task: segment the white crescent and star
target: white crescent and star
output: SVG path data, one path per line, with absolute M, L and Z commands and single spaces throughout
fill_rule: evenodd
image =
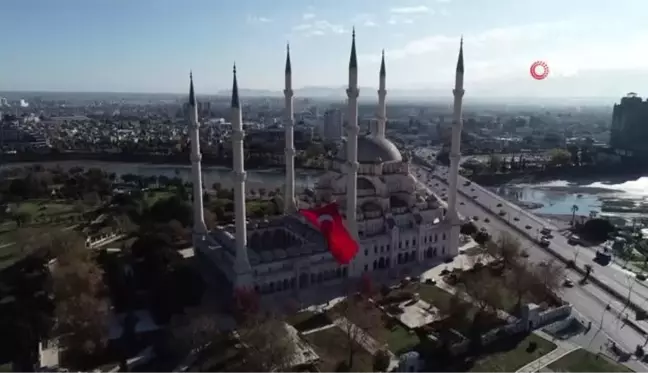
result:
M 329 214 L 322 214 L 324 215 L 320 215 L 317 220 L 320 225 L 324 222 L 327 221 L 333 222 L 333 217 Z

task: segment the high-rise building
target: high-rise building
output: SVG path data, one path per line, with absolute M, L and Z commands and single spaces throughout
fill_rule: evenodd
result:
M 622 98 L 620 103 L 614 105 L 610 139 L 610 146 L 616 150 L 620 155 L 648 158 L 648 100 L 644 101 L 636 93 L 631 93 Z
M 338 141 L 342 138 L 344 131 L 343 118 L 343 114 L 341 110 L 337 109 L 330 109 L 324 112 L 321 134 L 324 139 L 331 141 Z

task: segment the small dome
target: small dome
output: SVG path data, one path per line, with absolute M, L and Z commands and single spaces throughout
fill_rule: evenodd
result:
M 358 138 L 358 162 L 362 164 L 378 164 L 386 162 L 399 162 L 403 160 L 401 153 L 393 143 L 385 138 L 370 136 L 362 136 Z M 346 150 L 346 139 L 335 157 L 340 161 L 347 161 Z

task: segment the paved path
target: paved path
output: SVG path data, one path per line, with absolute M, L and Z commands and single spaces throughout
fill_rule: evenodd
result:
M 573 351 L 580 349 L 580 347 L 574 346 L 569 347 L 565 345 L 558 345 L 558 347 L 549 353 L 528 364 L 517 370 L 517 372 L 539 372 L 543 368 Z

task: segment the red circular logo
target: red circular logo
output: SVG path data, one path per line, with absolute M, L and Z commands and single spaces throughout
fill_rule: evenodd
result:
M 530 74 L 534 79 L 538 80 L 542 80 L 546 78 L 548 76 L 549 72 L 549 68 L 547 64 L 543 61 L 536 61 L 531 65 L 530 70 Z

